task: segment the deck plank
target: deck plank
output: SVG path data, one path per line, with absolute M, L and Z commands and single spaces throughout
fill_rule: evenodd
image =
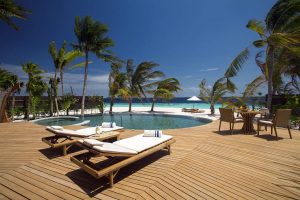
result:
M 176 142 L 172 147 L 172 155 L 167 155 L 162 151 L 156 153 L 122 169 L 117 176 L 114 188 L 109 188 L 106 179 L 102 178 L 98 180 L 85 173 L 70 161 L 70 157 L 84 151 L 75 148 L 66 156 L 61 156 L 61 150 L 50 149 L 41 141 L 41 137 L 50 135 L 42 126 L 31 123 L 20 123 L 0 124 L 0 133 L 2 140 L 0 140 L 0 198 L 7 199 L 86 199 L 90 198 L 97 199 L 218 199 L 222 198 L 231 199 L 300 199 L 300 132 L 292 129 L 293 139 L 289 139 L 287 131 L 283 129 L 277 131 L 281 138 L 277 141 L 268 133 L 263 130 L 260 137 L 241 134 L 236 130 L 233 135 L 229 134 L 226 123 L 223 128 L 221 134 L 217 134 L 218 122 L 214 122 L 204 126 L 180 129 L 167 130 L 163 132 L 175 136 Z M 133 130 L 126 130 L 121 133 L 121 138 L 126 138 L 137 134 L 141 131 Z M 72 129 L 78 129 L 78 126 L 68 126 Z M 102 161 L 103 157 L 95 160 Z M 240 128 L 239 124 L 236 129 Z

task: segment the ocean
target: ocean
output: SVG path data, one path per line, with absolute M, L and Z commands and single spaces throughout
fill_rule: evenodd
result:
M 177 97 L 179 98 L 174 98 L 169 101 L 156 100 L 155 107 L 162 107 L 181 108 L 192 108 L 205 109 L 209 109 L 210 105 L 209 104 L 202 101 L 196 102 L 187 101 L 188 97 Z M 139 99 L 135 98 L 134 97 L 132 106 L 135 107 L 148 107 L 150 108 L 152 104 L 152 98 L 145 98 Z M 125 101 L 119 98 L 118 98 L 116 99 L 115 100 L 114 107 L 128 107 L 128 102 Z M 104 98 L 104 103 L 107 109 L 110 105 L 110 99 L 108 98 Z M 215 107 L 217 109 L 222 106 L 220 105 L 222 104 L 216 104 Z

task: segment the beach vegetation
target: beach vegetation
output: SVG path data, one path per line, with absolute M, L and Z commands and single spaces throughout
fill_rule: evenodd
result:
M 18 31 L 20 29 L 16 24 L 13 19 L 15 18 L 23 20 L 25 20 L 28 18 L 28 14 L 31 14 L 31 11 L 27 9 L 20 5 L 16 4 L 14 0 L 0 0 L 0 20 L 1 20 L 7 24 L 9 26 Z
M 174 93 L 180 91 L 181 89 L 179 80 L 175 78 L 168 78 L 161 81 L 154 82 L 147 85 L 146 87 L 150 87 L 151 89 L 154 85 L 154 89 L 147 90 L 147 94 L 148 93 L 152 95 L 152 103 L 151 110 L 149 111 L 153 112 L 154 110 L 154 106 L 155 102 L 159 99 L 162 99 L 167 101 L 173 98 L 174 98 Z
M 122 94 L 122 90 L 126 90 L 125 89 L 127 86 L 127 78 L 126 73 L 120 71 L 122 70 L 120 70 L 122 67 L 122 63 L 118 62 L 114 62 L 112 63 L 111 64 L 111 71 L 109 75 L 109 84 L 108 82 L 109 90 L 110 106 L 109 113 L 112 114 L 113 110 L 114 101 L 115 99 L 118 95 L 122 96 L 124 95 L 124 98 L 127 99 L 126 96 L 128 95 Z
M 104 24 L 98 21 L 94 21 L 91 16 L 87 16 L 81 19 L 78 15 L 75 19 L 75 26 L 74 31 L 78 41 L 77 44 L 73 44 L 74 49 L 82 52 L 85 56 L 84 77 L 82 94 L 81 111 L 81 116 L 84 116 L 85 99 L 86 93 L 87 81 L 88 75 L 89 53 L 94 53 L 97 57 L 106 62 L 111 62 L 116 59 L 112 54 L 112 53 L 108 48 L 113 46 L 113 40 L 105 35 L 108 33 L 108 27 Z
M 129 110 L 127 111 L 131 112 L 132 108 L 132 101 L 133 97 L 138 98 L 146 97 L 146 93 L 145 90 L 147 85 L 150 81 L 154 81 L 164 76 L 164 73 L 158 70 L 154 69 L 159 66 L 159 64 L 152 62 L 150 62 L 146 61 L 142 62 L 136 66 L 133 65 L 133 60 L 129 59 L 127 62 L 126 71 L 127 80 L 128 84 L 127 88 L 123 88 L 123 89 L 119 91 L 119 93 L 122 97 L 128 101 L 129 105 Z
M 215 82 L 213 86 L 211 87 L 208 86 L 207 83 L 206 79 L 204 79 L 200 82 L 199 87 L 200 91 L 199 96 L 202 100 L 210 104 L 210 107 L 211 115 L 214 115 L 215 113 L 215 104 L 217 103 L 221 103 L 223 102 L 223 98 L 221 97 L 224 97 L 226 93 L 230 91 L 230 88 L 229 90 L 227 84 L 224 80 L 224 78 L 221 78 L 216 81 Z
M 12 104 L 10 112 L 10 115 L 12 120 L 14 119 L 15 103 L 15 94 L 19 92 L 23 86 L 23 82 L 20 81 L 17 75 L 14 74 L 4 69 L 0 68 L 0 78 L 1 76 L 0 83 L 0 93 L 4 93 L 4 95 L 1 94 L 0 105 L 0 122 L 1 122 L 5 119 L 3 118 L 7 118 L 6 112 L 6 108 L 7 102 L 10 96 L 12 95 Z
M 296 0 L 279 0 L 270 10 L 267 15 L 264 22 L 254 19 L 249 21 L 246 27 L 258 34 L 259 39 L 252 42 L 253 46 L 259 50 L 255 59 L 261 58 L 265 61 L 259 61 L 259 66 L 261 69 L 268 86 L 268 94 L 267 107 L 271 110 L 272 97 L 278 90 L 280 85 L 282 84 L 282 79 L 281 75 L 290 69 L 296 69 L 295 60 L 299 61 L 300 51 L 300 30 L 299 15 L 300 1 Z M 249 57 L 250 50 L 248 46 L 233 60 L 225 74 L 225 76 L 229 81 L 231 77 L 235 77 L 240 70 Z M 264 80 L 258 77 L 252 82 L 255 86 L 259 82 Z
M 28 78 L 28 80 L 26 84 L 26 90 L 29 95 L 27 105 L 27 110 L 26 117 L 28 121 L 29 120 L 29 116 L 32 112 L 34 119 L 36 115 L 36 106 L 39 104 L 42 94 L 47 91 L 47 85 L 44 81 L 42 75 L 44 72 L 38 65 L 31 62 L 29 62 L 22 65 L 22 67 L 23 71 L 27 74 Z

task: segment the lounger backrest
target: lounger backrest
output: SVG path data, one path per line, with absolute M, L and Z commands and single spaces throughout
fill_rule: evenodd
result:
M 290 109 L 278 109 L 276 112 L 274 120 L 274 124 L 277 126 L 282 127 L 288 127 L 290 119 L 291 113 L 292 110 Z
M 220 120 L 222 121 L 229 122 L 233 122 L 234 120 L 234 113 L 232 109 L 223 108 L 219 108 L 220 114 Z

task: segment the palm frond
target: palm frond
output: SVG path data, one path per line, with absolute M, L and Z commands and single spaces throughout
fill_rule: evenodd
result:
M 237 74 L 241 69 L 243 65 L 247 60 L 249 56 L 249 49 L 247 48 L 240 53 L 238 55 L 232 62 L 229 66 L 225 73 L 225 77 L 228 78 L 236 76 Z
M 261 76 L 256 77 L 252 82 L 247 85 L 243 93 L 243 98 L 245 98 L 253 96 L 254 94 L 261 85 L 267 81 L 268 80 L 266 80 L 264 75 L 259 75 Z
M 261 61 L 262 56 L 263 58 L 264 51 L 261 51 L 257 53 L 255 57 L 255 61 L 256 63 L 259 67 L 262 72 L 266 78 L 268 77 L 267 70 L 267 66 L 265 62 Z
M 5 23 L 14 29 L 18 31 L 19 29 L 19 28 L 15 23 L 13 20 L 13 18 L 17 18 L 19 19 L 26 20 L 28 14 L 31 14 L 31 11 L 26 9 L 25 8 L 21 6 L 16 4 L 13 0 L 0 0 L 0 20 L 4 21 Z
M 80 62 L 80 63 L 73 65 L 67 68 L 70 70 L 74 70 L 73 69 L 85 67 L 85 62 Z M 88 61 L 88 64 L 92 64 L 93 62 L 92 61 Z
M 248 28 L 251 30 L 252 30 L 256 32 L 262 37 L 264 37 L 266 33 L 266 28 L 263 22 L 255 19 L 251 19 L 253 20 L 250 20 L 246 26 Z
M 262 48 L 263 47 L 268 43 L 264 40 L 257 40 L 253 42 L 253 45 L 258 48 Z
M 273 6 L 268 13 L 266 17 L 266 23 L 267 27 L 270 32 L 280 32 L 286 24 L 289 24 L 293 18 L 295 16 L 299 15 L 300 4 L 299 0 L 278 0 Z

